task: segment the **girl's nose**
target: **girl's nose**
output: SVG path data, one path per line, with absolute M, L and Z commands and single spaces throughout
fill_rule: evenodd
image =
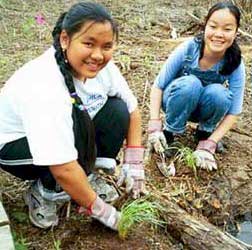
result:
M 215 36 L 222 37 L 223 37 L 223 31 L 221 29 L 217 29 L 215 33 Z
M 102 61 L 104 56 L 103 55 L 101 48 L 94 48 L 91 55 L 91 58 L 96 60 L 97 61 Z

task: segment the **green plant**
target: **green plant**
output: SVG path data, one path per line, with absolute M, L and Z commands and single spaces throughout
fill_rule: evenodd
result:
M 5 6 L 7 3 L 7 1 L 5 0 L 0 0 L 0 6 L 3 8 L 5 8 Z
M 127 55 L 123 54 L 125 55 L 120 55 L 119 60 L 120 63 L 123 71 L 128 71 L 130 70 L 131 58 Z
M 121 212 L 121 218 L 119 222 L 118 227 L 119 237 L 123 239 L 129 234 L 129 232 L 136 228 L 136 226 L 143 223 L 147 223 L 153 226 L 165 226 L 163 225 L 167 223 L 159 218 L 161 217 L 161 212 L 165 209 L 156 201 L 152 201 L 146 200 L 149 198 L 147 197 L 143 198 L 141 198 L 127 203 L 122 207 Z
M 19 223 L 24 223 L 28 221 L 29 219 L 27 213 L 26 213 L 19 211 L 13 211 L 11 214 L 12 217 Z
M 61 250 L 61 240 L 55 238 L 54 232 L 52 229 L 52 236 L 53 242 L 53 246 L 55 250 Z
M 56 250 L 60 250 L 61 248 L 61 241 L 59 240 L 55 240 L 55 238 L 53 242 L 54 246 L 54 249 Z
M 26 239 L 21 235 L 20 236 L 18 235 L 14 232 L 13 231 L 13 236 L 15 248 L 15 250 L 28 250 L 28 244 Z
M 24 34 L 28 36 L 32 35 L 32 30 L 35 24 L 35 19 L 32 17 L 27 17 L 29 18 L 25 19 L 22 25 L 22 30 Z
M 197 173 L 196 160 L 193 154 L 193 150 L 188 147 L 181 146 L 183 147 L 177 147 L 177 152 L 175 156 L 175 160 L 177 160 L 179 162 L 184 163 L 184 164 L 192 169 L 196 178 L 197 178 Z

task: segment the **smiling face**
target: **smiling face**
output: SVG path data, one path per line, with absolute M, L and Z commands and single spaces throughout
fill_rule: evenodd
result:
M 225 53 L 227 49 L 231 46 L 236 36 L 237 32 L 237 24 L 235 16 L 226 8 L 217 10 L 211 15 L 206 24 L 204 34 L 204 43 L 205 41 L 204 53 L 209 55 L 222 57 Z
M 114 48 L 114 36 L 111 24 L 110 22 L 101 22 L 87 21 L 82 27 L 79 32 L 75 33 L 72 37 L 69 37 L 67 33 L 63 30 L 60 37 L 61 48 L 66 50 L 66 56 L 68 61 L 72 68 L 74 77 L 80 80 L 84 81 L 88 78 L 94 78 L 102 68 L 106 66 L 106 65 L 112 57 L 113 52 Z

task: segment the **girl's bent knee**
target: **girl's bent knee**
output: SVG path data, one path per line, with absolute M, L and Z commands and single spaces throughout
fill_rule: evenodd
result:
M 232 101 L 232 95 L 231 91 L 230 91 L 222 85 L 220 84 L 211 84 L 206 87 L 204 93 L 207 97 L 212 99 L 213 102 L 217 105 L 223 106 L 230 105 Z
M 179 78 L 178 78 L 171 83 L 171 88 L 170 92 L 172 93 L 177 92 L 182 96 L 185 98 L 187 97 L 192 98 L 196 96 L 199 96 L 203 88 L 201 82 L 197 77 L 193 75 L 188 75 L 190 76 L 183 76 Z
M 126 104 L 122 99 L 116 98 L 109 98 L 108 102 L 110 102 L 110 109 L 113 114 L 114 112 L 114 114 L 116 118 L 118 123 L 121 124 L 127 124 L 129 123 L 130 115 Z

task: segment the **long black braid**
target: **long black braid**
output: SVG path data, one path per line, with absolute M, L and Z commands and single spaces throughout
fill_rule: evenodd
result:
M 66 14 L 67 13 L 63 13 L 58 20 L 52 33 L 54 40 L 53 44 L 56 51 L 55 56 L 57 63 L 63 76 L 64 76 L 65 82 L 70 94 L 74 101 L 72 111 L 73 127 L 75 142 L 75 146 L 78 152 L 78 161 L 81 166 L 85 169 L 86 174 L 90 173 L 94 164 L 96 155 L 95 146 L 95 135 L 93 123 L 88 113 L 84 108 L 81 100 L 77 94 L 75 88 L 71 71 L 70 65 L 65 61 L 65 57 L 60 44 L 60 34 L 62 30 L 62 23 Z

